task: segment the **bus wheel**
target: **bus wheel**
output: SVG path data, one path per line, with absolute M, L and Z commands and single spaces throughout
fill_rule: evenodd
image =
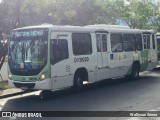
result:
M 76 73 L 74 79 L 74 86 L 73 87 L 76 92 L 77 92 L 81 91 L 83 86 L 83 82 L 82 75 L 78 73 Z
M 132 68 L 132 72 L 131 76 L 132 74 L 132 79 L 138 79 L 139 77 L 139 65 L 137 64 L 133 64 Z
M 40 97 L 45 99 L 48 98 L 52 97 L 53 96 L 53 92 L 50 90 L 42 90 L 39 95 L 40 95 Z

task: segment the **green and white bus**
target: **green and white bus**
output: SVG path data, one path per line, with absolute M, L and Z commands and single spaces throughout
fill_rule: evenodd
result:
M 160 33 L 158 33 L 156 34 L 157 42 L 157 56 L 158 54 L 157 58 L 158 56 L 158 61 L 160 64 Z
M 83 27 L 77 26 L 65 26 L 43 25 L 33 26 L 21 28 L 16 29 L 12 31 L 9 43 L 8 64 L 9 84 L 11 87 L 15 87 L 23 89 L 52 90 L 62 89 L 68 87 L 81 88 L 83 84 L 96 82 L 102 80 L 113 78 L 118 78 L 124 76 L 134 79 L 137 79 L 139 76 L 139 72 L 150 70 L 154 69 L 157 65 L 157 49 L 156 36 L 153 30 L 147 30 L 131 29 L 127 27 L 110 25 L 92 25 Z

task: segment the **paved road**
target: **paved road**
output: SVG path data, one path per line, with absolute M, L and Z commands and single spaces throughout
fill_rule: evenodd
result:
M 155 71 L 143 73 L 140 79 L 139 80 L 131 81 L 127 81 L 123 79 L 110 80 L 96 84 L 88 85 L 85 87 L 85 91 L 76 94 L 71 92 L 71 90 L 69 89 L 56 92 L 53 93 L 51 98 L 47 99 L 44 99 L 40 97 L 38 92 L 31 93 L 24 95 L 0 100 L 0 104 L 2 111 L 37 111 L 35 110 L 42 111 L 151 111 L 155 110 L 156 111 L 160 111 L 160 70 L 155 70 Z M 90 118 L 92 117 L 86 118 L 87 117 L 77 118 L 72 117 L 70 118 L 46 118 L 50 120 L 56 119 L 54 120 L 62 120 L 60 119 L 69 120 L 94 120 L 101 120 L 105 119 L 118 120 L 160 120 L 160 118 L 131 118 L 127 117 L 123 118 L 124 117 L 116 118 L 118 117 L 106 118 L 101 117 L 97 118 Z

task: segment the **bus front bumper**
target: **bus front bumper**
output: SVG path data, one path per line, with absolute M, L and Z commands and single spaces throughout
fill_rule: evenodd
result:
M 51 90 L 52 89 L 52 85 L 51 78 L 43 80 L 41 80 L 34 82 L 25 82 L 10 80 L 9 78 L 8 83 L 10 87 L 19 88 L 25 90 L 33 89 L 40 90 Z

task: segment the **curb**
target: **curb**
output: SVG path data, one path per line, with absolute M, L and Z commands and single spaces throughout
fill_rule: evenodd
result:
M 23 94 L 33 92 L 37 90 L 31 90 L 29 91 L 25 91 L 13 93 L 1 96 L 0 95 L 0 99 L 2 99 L 15 96 Z

